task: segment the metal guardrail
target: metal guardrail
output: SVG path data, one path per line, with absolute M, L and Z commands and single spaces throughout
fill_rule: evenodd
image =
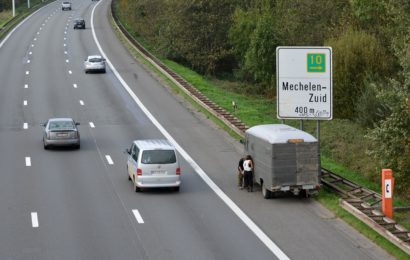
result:
M 381 228 L 389 232 L 399 240 L 410 246 L 410 232 L 399 225 L 395 221 L 388 219 L 385 215 L 380 212 L 381 206 L 382 196 L 375 192 L 359 185 L 325 169 L 322 169 L 321 182 L 328 187 L 341 194 L 345 201 L 347 203 L 367 216 L 377 225 Z M 120 30 L 127 38 L 140 52 L 151 60 L 155 65 L 159 69 L 175 82 L 182 87 L 202 105 L 219 117 L 223 119 L 236 128 L 236 132 L 243 136 L 245 131 L 248 127 L 233 115 L 210 100 L 189 83 L 165 65 L 158 59 L 144 48 L 126 29 L 119 20 L 114 10 L 114 0 L 111 3 L 111 13 L 114 20 Z M 408 210 L 410 207 L 403 207 L 395 210 Z
M 363 187 L 336 174 L 325 169 L 322 170 L 321 182 L 328 187 L 338 192 L 343 198 L 345 203 L 349 204 L 372 220 L 379 228 L 383 229 L 410 247 L 410 232 L 393 220 L 386 217 L 381 210 L 382 195 L 369 189 Z M 402 207 L 394 209 L 401 211 L 408 210 L 410 207 Z

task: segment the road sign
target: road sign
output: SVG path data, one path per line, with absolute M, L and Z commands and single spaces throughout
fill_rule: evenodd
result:
M 277 47 L 276 51 L 277 81 L 277 117 L 281 119 L 301 119 L 332 120 L 332 51 L 331 47 Z

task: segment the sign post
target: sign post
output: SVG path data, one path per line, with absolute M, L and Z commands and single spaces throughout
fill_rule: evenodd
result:
M 393 194 L 394 182 L 393 173 L 391 169 L 383 169 L 382 172 L 382 209 L 384 214 L 388 217 L 392 219 L 393 217 Z
M 277 47 L 276 51 L 277 81 L 277 117 L 280 119 L 300 119 L 323 120 L 331 120 L 333 115 L 332 106 L 332 51 L 331 47 Z

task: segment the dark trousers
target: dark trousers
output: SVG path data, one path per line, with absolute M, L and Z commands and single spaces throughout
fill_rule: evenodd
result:
M 253 175 L 252 171 L 244 171 L 244 186 L 252 189 L 253 187 Z

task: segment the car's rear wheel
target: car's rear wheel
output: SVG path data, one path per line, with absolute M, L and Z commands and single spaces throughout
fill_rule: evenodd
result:
M 43 146 L 46 151 L 47 149 L 48 151 L 49 147 L 45 142 L 43 138 Z
M 262 182 L 262 194 L 265 199 L 270 199 L 272 196 L 272 192 L 266 188 L 264 184 Z
M 128 180 L 131 181 L 132 179 L 130 175 L 129 174 L 128 165 L 126 168 L 127 170 Z
M 135 176 L 134 179 L 134 186 L 135 192 L 140 192 L 141 190 L 142 189 L 138 187 L 136 183 Z

